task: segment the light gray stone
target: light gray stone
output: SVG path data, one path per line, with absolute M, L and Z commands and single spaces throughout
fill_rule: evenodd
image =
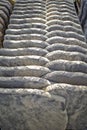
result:
M 33 55 L 29 55 L 31 56 L 19 56 L 13 57 L 15 56 L 11 57 L 7 56 L 2 57 L 4 56 L 0 56 L 0 65 L 3 66 L 9 66 L 7 67 L 12 66 L 22 66 L 26 65 L 24 66 L 29 65 L 39 65 L 44 66 L 47 62 L 48 64 L 49 60 L 47 58 L 39 56 Z
M 0 51 L 0 56 L 19 56 L 30 55 L 34 55 L 43 56 L 47 54 L 49 52 L 45 49 L 42 49 L 38 47 L 39 48 L 35 47 L 30 47 L 28 48 L 19 48 L 15 49 L 1 48 Z
M 45 90 L 48 92 L 54 95 L 58 95 L 63 96 L 66 100 L 66 106 L 68 114 L 68 118 L 69 116 L 68 121 L 67 130 L 86 130 L 87 128 L 87 86 L 80 86 L 65 84 L 55 84 L 50 86 Z
M 21 129 L 22 130 L 65 130 L 65 127 L 66 129 L 68 119 L 66 109 L 65 100 L 62 96 L 58 96 L 52 95 L 50 93 L 42 91 L 42 90 L 23 89 L 0 89 L 0 125 L 1 129 L 6 130 L 10 130 L 14 129 L 17 130 Z
M 21 34 L 18 35 L 6 34 L 4 38 L 6 40 L 17 40 L 15 41 L 20 40 L 40 40 L 44 41 L 48 38 L 44 35 L 35 33 L 36 34 L 23 34 L 19 35 Z
M 75 72 L 80 72 L 87 73 L 87 63 L 79 61 L 75 61 L 63 60 L 53 60 L 55 61 L 50 61 L 50 62 L 46 64 L 46 68 L 47 67 L 52 70 L 55 70 L 60 71 L 60 70 L 64 71 Z
M 3 44 L 4 48 L 24 48 L 31 47 L 44 48 L 48 46 L 49 44 L 47 42 L 38 40 L 17 40 L 15 43 L 15 40 L 4 40 Z
M 55 43 L 57 44 L 53 44 L 46 47 L 46 49 L 50 52 L 58 50 L 61 50 L 73 52 L 80 52 L 84 54 L 87 54 L 87 49 L 81 46 L 77 45 L 71 45 L 73 44 L 69 45 L 61 43 Z
M 84 53 L 75 52 L 71 52 L 73 53 L 69 52 L 60 50 L 55 50 L 57 51 L 49 52 L 46 56 L 47 58 L 52 61 L 53 60 L 63 59 L 73 61 L 82 61 L 87 62 L 87 55 L 83 54 Z
M 48 86 L 49 84 L 50 86 L 50 82 L 47 80 L 43 78 L 41 78 L 30 76 L 23 76 L 25 77 L 21 76 L 17 76 L 15 77 L 0 77 L 0 88 L 27 88 L 38 89 L 42 89 Z
M 8 25 L 8 29 L 15 29 L 13 28 L 18 29 L 22 29 L 20 28 L 24 29 L 35 28 L 39 28 L 37 29 L 41 28 L 39 29 L 45 29 L 46 27 L 46 25 L 42 23 L 28 23 L 18 24 L 14 23 L 16 24 L 10 24 Z
M 6 77 L 11 76 L 9 77 L 14 76 L 33 76 L 40 77 L 52 71 L 49 71 L 51 70 L 46 67 L 40 66 L 39 66 L 32 65 L 28 66 L 24 66 L 10 67 L 0 67 L 0 76 L 5 76 Z
M 27 18 L 25 19 L 10 19 L 10 23 L 13 24 L 17 23 L 17 24 L 30 23 L 41 23 L 45 24 L 46 22 L 47 21 L 41 18 L 33 18 L 31 19 Z
M 44 35 L 48 32 L 42 29 L 36 28 L 30 28 L 28 29 L 8 29 L 6 30 L 6 34 L 10 34 L 13 35 L 11 34 L 15 35 L 28 34 L 40 34 Z
M 44 76 L 44 78 L 50 81 L 50 82 L 59 83 L 64 83 L 76 85 L 85 85 L 86 87 L 87 83 L 87 74 L 79 72 L 74 72 L 60 71 L 54 71 L 50 73 L 49 73 Z

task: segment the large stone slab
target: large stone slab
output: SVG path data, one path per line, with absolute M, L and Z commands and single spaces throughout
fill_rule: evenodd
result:
M 22 89 L 0 89 L 0 125 L 1 129 L 6 130 L 13 130 L 11 129 L 20 130 L 65 130 L 67 123 L 67 115 L 65 107 L 65 100 L 63 97 L 59 96 L 51 95 L 50 93 L 42 91 L 43 90 Z
M 55 84 L 50 86 L 45 90 L 47 91 L 51 94 L 56 95 L 54 96 L 58 95 L 63 96 L 66 100 L 66 104 L 68 115 L 68 121 L 67 130 L 86 130 L 87 128 L 87 86 L 78 86 L 66 84 Z

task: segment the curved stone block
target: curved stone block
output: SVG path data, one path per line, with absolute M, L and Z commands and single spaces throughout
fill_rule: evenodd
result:
M 78 45 L 72 45 L 71 43 L 71 45 L 59 43 L 55 43 L 57 44 L 53 44 L 46 47 L 46 49 L 50 52 L 58 50 L 61 50 L 73 52 L 80 52 L 84 54 L 87 54 L 87 49 Z
M 3 66 L 23 66 L 26 65 L 24 66 L 29 65 L 39 65 L 44 66 L 47 62 L 48 64 L 49 60 L 47 58 L 39 56 L 33 55 L 29 55 L 31 56 L 19 56 L 13 57 L 3 56 L 5 57 L 1 56 L 0 57 L 0 65 Z
M 27 48 L 23 48 L 11 49 L 4 48 L 0 49 L 0 56 L 20 56 L 29 55 L 33 55 L 44 56 L 49 52 L 45 49 L 42 49 L 38 47 L 39 48 L 35 47 L 31 47 Z
M 10 77 L 13 76 L 31 76 L 40 77 L 52 71 L 49 71 L 51 70 L 46 67 L 40 66 L 31 65 L 29 66 L 23 66 L 9 67 L 0 67 L 0 76 Z
M 53 71 L 58 70 L 56 71 L 61 71 L 59 70 L 63 71 L 76 72 L 80 72 L 87 73 L 87 63 L 79 61 L 75 61 L 63 60 L 53 60 L 55 61 L 50 61 L 50 62 L 46 64 L 46 68 L 47 67 Z
M 49 73 L 43 77 L 51 82 L 58 83 L 65 83 L 75 85 L 85 85 L 86 87 L 87 83 L 87 74 L 82 73 L 78 72 L 74 72 L 60 71 L 54 71 L 50 73 Z
M 38 40 L 17 40 L 15 43 L 15 40 L 4 40 L 3 45 L 5 48 L 22 48 L 33 47 L 44 48 L 48 46 L 49 44 L 47 42 Z
M 52 61 L 52 60 L 56 60 L 61 59 L 73 61 L 83 61 L 87 63 L 87 56 L 84 54 L 77 52 L 71 52 L 73 53 L 65 51 L 57 50 L 58 51 L 53 51 L 48 53 L 46 56 L 48 59 Z

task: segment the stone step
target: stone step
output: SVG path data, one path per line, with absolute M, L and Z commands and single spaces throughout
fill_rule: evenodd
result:
M 11 14 L 12 11 L 12 6 L 10 2 L 5 0 L 0 0 L 0 6 L 4 6 Z
M 48 9 L 47 8 L 47 13 L 48 13 L 52 11 L 57 11 L 61 13 L 67 12 L 73 14 L 75 13 L 73 13 L 74 11 L 66 8 L 60 9 L 57 7 L 52 7 Z
M 21 48 L 34 47 L 38 47 L 36 48 L 40 47 L 38 48 L 44 48 L 48 46 L 49 45 L 46 41 L 34 40 L 16 40 L 18 41 L 12 40 L 4 40 L 3 44 L 4 48 Z
M 0 10 L 2 10 L 9 18 L 10 13 L 8 9 L 5 7 L 1 5 L 0 6 Z
M 66 45 L 78 45 L 82 47 L 87 48 L 87 44 L 86 43 L 75 38 L 66 38 L 58 36 L 54 36 L 56 37 L 49 38 L 45 41 L 48 41 L 46 42 L 52 45 L 53 44 L 62 43 Z
M 71 17 L 71 16 L 64 15 L 60 14 L 62 15 L 52 15 L 48 17 L 47 16 L 47 21 L 54 20 L 52 19 L 56 20 L 67 21 L 71 21 L 75 23 L 79 23 L 79 20 L 76 18 Z
M 55 24 L 55 25 L 48 26 L 46 29 L 48 32 L 53 31 L 58 31 L 56 30 L 63 31 L 67 31 L 65 32 L 69 31 L 72 31 L 74 33 L 82 34 L 82 30 L 74 27 L 73 25 L 73 27 L 68 25 L 66 26 L 59 25 Z
M 0 1 L 0 49 L 3 45 L 3 42 L 5 30 L 7 27 L 9 19 L 9 16 L 12 10 L 12 6 L 9 1 L 1 0 Z
M 16 35 L 27 34 L 40 34 L 44 35 L 48 32 L 47 31 L 42 29 L 36 28 L 32 28 L 26 29 L 28 28 L 24 29 L 20 28 L 22 29 L 7 29 L 5 33 L 6 34 Z
M 49 17 L 53 15 L 54 15 L 58 16 L 56 15 L 61 16 L 59 15 L 64 16 L 70 16 L 70 17 L 78 19 L 78 17 L 74 14 L 72 14 L 68 12 L 63 12 L 63 13 L 56 11 L 52 11 L 46 14 L 48 18 Z
M 75 38 L 81 41 L 86 41 L 84 36 L 81 34 L 76 33 L 78 32 L 72 32 L 71 30 L 66 32 L 67 31 L 63 31 L 55 30 L 57 31 L 52 31 L 47 33 L 46 36 L 49 38 L 57 36 L 60 36 L 68 38 Z
M 23 11 L 24 10 L 18 11 L 20 10 L 15 10 L 13 11 L 11 16 L 20 16 L 18 17 L 23 16 L 21 17 L 27 16 L 33 14 L 39 14 L 46 15 L 46 12 L 40 9 L 28 10 L 30 9 Z
M 13 49 L 1 48 L 0 51 L 0 56 L 17 56 L 30 55 L 34 55 L 43 56 L 47 54 L 49 52 L 45 49 L 43 49 L 35 47 L 30 47 L 28 48 L 21 48 Z
M 48 86 L 49 84 L 50 86 L 50 82 L 47 80 L 43 78 L 33 77 L 26 76 L 28 77 L 25 76 L 25 77 L 16 76 L 18 77 L 0 77 L 0 88 L 28 88 L 37 89 L 41 89 Z
M 18 9 L 16 10 L 23 10 L 21 9 L 26 10 L 27 8 L 31 8 L 32 6 L 32 8 L 36 7 L 37 9 L 38 6 L 44 8 L 46 8 L 44 4 L 40 3 L 36 3 L 32 4 L 33 3 L 28 3 L 24 6 L 25 5 L 22 5 L 18 4 L 20 5 L 16 4 L 14 7 L 14 10 Z
M 22 5 L 33 4 L 31 5 L 37 4 L 41 4 L 45 5 L 46 3 L 46 1 L 37 1 L 39 0 L 35 1 L 36 0 L 32 1 L 33 0 L 24 2 L 20 1 L 22 2 L 18 1 L 15 3 L 18 5 Z
M 87 63 L 87 55 L 84 54 L 79 52 L 71 52 L 73 53 L 69 52 L 60 50 L 55 50 L 57 51 L 50 52 L 46 55 L 46 59 L 47 58 L 52 61 L 55 60 L 61 59 L 73 61 L 83 61 Z
M 60 71 L 54 71 L 50 73 L 49 73 L 43 77 L 45 78 L 51 82 L 58 83 L 65 83 L 75 85 L 87 85 L 87 74 L 82 73 L 78 72 L 74 72 Z
M 8 19 L 9 19 L 7 15 L 4 11 L 0 9 L 0 17 L 6 22 L 4 23 L 8 23 Z
M 37 3 L 41 3 L 45 4 L 45 1 L 39 0 L 33 0 L 35 1 L 29 0 L 25 0 L 27 1 L 22 0 L 21 1 L 17 1 L 16 4 L 24 4 L 33 3 L 31 4 Z
M 57 44 L 53 44 L 46 47 L 46 49 L 50 52 L 58 50 L 70 51 L 71 53 L 74 52 L 80 52 L 84 54 L 87 54 L 87 48 L 82 47 L 78 45 L 71 45 L 73 44 L 69 45 L 61 43 L 55 43 Z
M 74 28 L 80 29 L 81 29 L 81 28 L 80 24 L 75 23 L 71 21 L 67 21 L 55 20 L 51 20 L 46 22 L 47 26 L 56 25 L 69 26 L 76 27 Z M 55 12 L 55 11 L 54 10 L 54 12 Z
M 31 65 L 35 65 L 44 66 L 47 62 L 48 64 L 49 60 L 47 58 L 39 56 L 33 55 L 29 55 L 31 56 L 19 56 L 13 57 L 15 56 L 11 57 L 13 56 L 10 57 L 6 56 L 0 56 L 0 66 L 5 66 L 9 67 L 14 66 L 22 66 Z
M 72 31 L 74 34 L 74 32 L 79 34 L 82 35 L 83 35 L 83 33 L 81 29 L 76 28 L 73 26 L 74 27 L 67 25 L 68 26 L 56 25 L 50 25 L 52 26 L 48 26 L 46 29 L 48 32 L 53 31 L 59 31 L 57 30 L 62 31 Z
M 6 34 L 4 38 L 4 40 L 17 40 L 15 41 L 20 40 L 40 40 L 44 41 L 48 38 L 44 35 L 40 34 L 22 34 L 18 35 Z
M 78 21 L 78 17 L 77 16 L 72 14 L 68 12 L 64 12 L 62 13 L 55 11 L 51 11 L 51 13 L 47 13 L 47 19 L 49 16 L 49 18 L 54 15 L 56 18 L 58 16 L 67 17 L 65 16 L 69 17 L 69 18 L 74 20 L 75 21 L 76 19 L 76 23 Z
M 15 6 L 13 12 L 13 13 L 16 12 L 26 12 L 27 14 L 28 10 L 30 12 L 35 10 L 39 10 L 40 12 L 40 10 L 44 12 L 46 11 L 46 8 L 43 6 L 37 5 L 33 5 L 33 7 L 31 6 L 21 7 L 17 6 L 19 7 Z M 34 9 L 33 10 L 33 8 L 34 8 Z
M 47 0 L 47 5 L 54 4 L 61 5 L 69 7 L 74 7 L 74 5 L 73 4 L 66 1 L 57 1 L 59 0 L 52 1 L 48 0 L 50 1 Z
M 58 8 L 59 10 L 63 10 L 63 9 L 75 11 L 74 6 L 73 7 L 67 6 L 63 4 L 50 4 L 46 6 L 47 9 L 54 8 Z
M 59 30 L 63 31 L 64 30 L 64 26 L 60 25 L 52 24 L 54 25 L 47 26 L 46 30 L 49 32 L 58 30 L 59 32 Z
M 1 67 L 0 65 L 0 76 L 6 77 L 7 79 L 7 77 L 18 76 L 31 76 L 40 77 L 52 71 L 49 71 L 51 70 L 46 67 L 40 66 L 31 65 L 33 66 L 29 65 L 31 66 L 23 66 L 9 67 Z
M 31 13 L 27 15 L 21 15 L 17 16 L 19 15 L 14 15 L 12 14 L 10 18 L 13 19 L 20 19 L 33 18 L 38 18 L 45 19 L 46 17 L 46 16 L 42 14 L 37 14 Z
M 33 23 L 38 23 L 45 24 L 46 22 L 46 20 L 41 18 L 31 18 L 33 19 L 29 18 L 25 18 L 27 19 L 10 19 L 10 24 L 23 24 L 28 23 L 26 24 L 30 23 L 28 24 Z
M 53 71 L 62 71 L 75 72 L 80 72 L 87 73 L 87 63 L 80 61 L 76 61 L 62 60 L 53 60 L 55 61 L 50 61 L 50 62 L 46 64 L 47 65 L 45 66 Z
M 8 29 L 28 29 L 29 31 L 29 28 L 39 28 L 37 29 L 41 28 L 39 29 L 44 29 L 45 31 L 46 25 L 42 23 L 28 23 L 18 24 L 14 23 L 16 24 L 10 24 L 8 25 Z

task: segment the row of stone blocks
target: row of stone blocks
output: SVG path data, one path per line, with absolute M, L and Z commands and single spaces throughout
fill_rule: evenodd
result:
M 74 5 L 72 1 L 66 0 L 30 0 L 17 0 L 14 7 L 6 33 L 3 44 L 4 48 L 0 49 L 0 111 L 0 126 L 5 130 L 10 130 L 14 129 L 19 130 L 67 130 L 85 130 L 87 127 L 87 118 L 85 114 L 87 111 L 86 107 L 87 89 L 86 90 L 87 82 L 87 45 L 84 38 L 79 22 L 78 18 L 76 15 Z
M 0 0 L 0 47 L 2 47 L 3 37 L 4 39 L 5 30 L 7 27 L 9 21 L 9 17 L 12 11 L 12 4 L 7 0 L 8 1 L 4 0 Z

